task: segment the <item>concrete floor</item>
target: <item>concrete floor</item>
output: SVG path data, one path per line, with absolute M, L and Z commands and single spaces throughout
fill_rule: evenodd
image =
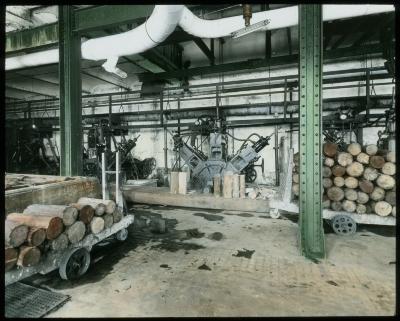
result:
M 135 205 L 136 213 L 142 216 L 160 216 L 167 218 L 168 234 L 151 233 L 147 228 L 132 227 L 130 237 L 123 243 L 112 242 L 94 250 L 92 258 L 96 262 L 81 279 L 74 281 L 63 281 L 58 278 L 57 272 L 44 276 L 30 278 L 27 283 L 39 285 L 71 296 L 71 300 L 48 317 L 83 317 L 200 316 L 334 316 L 357 315 L 395 315 L 395 236 L 394 227 L 361 227 L 354 237 L 340 237 L 326 229 L 326 246 L 327 258 L 321 262 L 312 262 L 299 255 L 297 244 L 298 227 L 295 216 L 272 219 L 262 214 L 175 208 L 157 206 Z

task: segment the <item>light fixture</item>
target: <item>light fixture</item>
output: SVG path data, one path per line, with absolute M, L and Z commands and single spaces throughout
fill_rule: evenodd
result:
M 340 119 L 343 120 L 347 119 L 347 114 L 342 112 L 341 112 L 339 116 Z
M 237 31 L 231 33 L 231 37 L 234 38 L 238 38 L 248 34 L 256 31 L 263 28 L 269 24 L 270 20 L 268 19 L 267 19 L 251 25 L 247 27 L 240 29 Z
M 32 124 L 32 128 L 35 129 L 36 129 L 36 125 L 34 124 Z

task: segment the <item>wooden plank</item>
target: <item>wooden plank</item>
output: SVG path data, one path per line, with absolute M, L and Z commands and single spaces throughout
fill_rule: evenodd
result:
M 252 200 L 250 199 L 228 199 L 220 197 L 216 197 L 212 194 L 189 194 L 185 195 L 175 194 L 171 194 L 168 187 L 133 187 L 124 191 L 124 196 L 128 201 L 138 203 L 164 205 L 183 207 L 214 209 L 242 211 L 250 211 L 262 213 L 269 211 L 269 201 L 261 199 Z

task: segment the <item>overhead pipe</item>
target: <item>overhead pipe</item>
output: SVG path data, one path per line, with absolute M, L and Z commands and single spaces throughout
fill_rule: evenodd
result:
M 178 25 L 189 34 L 202 38 L 217 38 L 229 36 L 233 32 L 243 28 L 243 15 L 213 20 L 205 20 L 199 18 L 183 5 L 156 5 L 151 15 L 146 22 L 134 29 L 123 33 L 91 39 L 82 43 L 82 58 L 90 60 L 107 60 L 103 65 L 105 70 L 117 74 L 122 77 L 126 77 L 125 73 L 116 67 L 119 56 L 138 54 L 150 49 L 162 42 L 173 32 Z M 394 11 L 394 5 L 323 5 L 323 20 L 327 21 Z M 252 24 L 268 19 L 270 24 L 260 30 L 270 30 L 298 25 L 298 6 L 288 7 L 265 11 L 252 14 Z M 6 70 L 10 70 L 59 62 L 58 48 L 44 51 L 14 57 L 6 58 Z

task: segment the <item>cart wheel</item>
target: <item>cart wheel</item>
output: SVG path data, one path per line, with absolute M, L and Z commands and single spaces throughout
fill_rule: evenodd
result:
M 84 274 L 88 270 L 90 263 L 90 254 L 88 250 L 84 248 L 76 248 L 78 249 L 73 249 L 66 254 L 64 256 L 61 262 L 59 269 L 59 273 L 62 279 L 66 280 L 70 280 L 75 279 L 79 277 Z
M 356 222 L 350 217 L 346 215 L 337 215 L 335 216 L 334 216 L 331 223 L 333 231 L 337 234 L 346 236 L 355 234 L 356 230 Z
M 271 208 L 269 211 L 270 217 L 274 219 L 276 219 L 280 218 L 281 215 L 280 214 L 279 209 L 275 208 Z
M 119 241 L 125 241 L 127 239 L 128 235 L 128 230 L 125 228 L 122 229 L 116 233 L 116 239 Z

